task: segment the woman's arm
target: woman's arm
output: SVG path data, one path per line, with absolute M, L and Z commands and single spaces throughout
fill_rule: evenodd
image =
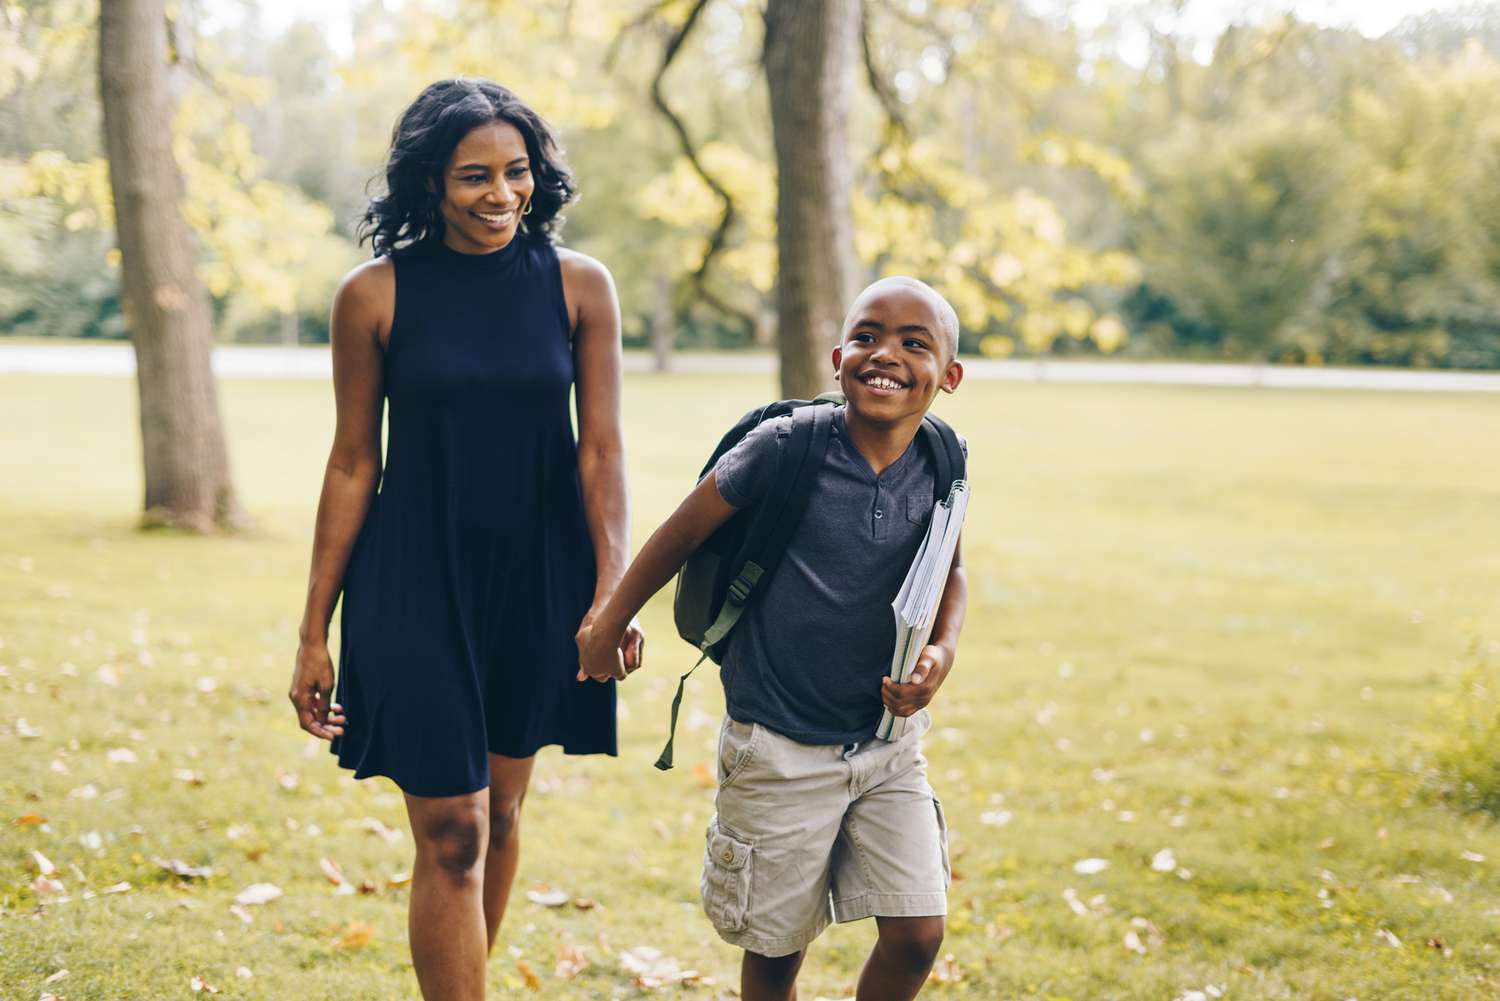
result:
M 330 702 L 335 678 L 327 647 L 327 630 L 353 546 L 367 513 L 379 478 L 383 346 L 388 334 L 394 306 L 394 268 L 388 258 L 380 258 L 358 268 L 345 279 L 335 295 L 331 321 L 333 376 L 336 404 L 336 428 L 318 506 L 308 584 L 295 667 L 289 695 L 303 729 L 324 740 L 342 734 L 342 708 Z
M 616 589 L 628 563 L 629 517 L 621 411 L 621 379 L 622 361 L 620 312 L 613 282 L 608 270 L 593 258 L 563 249 L 559 254 L 566 298 L 573 329 L 579 425 L 578 466 L 586 518 L 595 554 L 596 586 L 591 606 L 580 628 L 587 626 Z M 624 641 L 626 657 L 633 667 L 637 665 L 641 640 L 638 628 L 632 624 Z

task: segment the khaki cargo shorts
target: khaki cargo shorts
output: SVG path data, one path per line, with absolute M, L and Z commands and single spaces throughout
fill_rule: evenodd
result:
M 896 743 L 875 739 L 855 745 L 814 746 L 798 743 L 765 727 L 725 718 L 719 738 L 719 783 L 715 816 L 708 827 L 700 888 L 705 911 L 723 940 L 769 958 L 804 949 L 833 920 L 844 922 L 872 916 L 930 916 L 946 914 L 946 892 L 950 879 L 946 827 L 941 807 L 926 779 L 926 763 L 918 745 L 931 720 L 923 709 L 907 735 Z

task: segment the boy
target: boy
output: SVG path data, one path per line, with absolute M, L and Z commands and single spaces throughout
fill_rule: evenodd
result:
M 795 998 L 795 979 L 807 946 L 830 922 L 876 916 L 879 937 L 858 982 L 858 1001 L 910 1001 L 925 981 L 942 941 L 949 874 L 943 817 L 926 777 L 918 739 L 931 723 L 924 710 L 950 671 L 966 604 L 965 572 L 956 553 L 930 638 L 907 685 L 888 679 L 895 632 L 891 606 L 924 534 L 934 500 L 933 462 L 915 436 L 937 391 L 954 392 L 964 373 L 956 358 L 958 322 L 952 307 L 928 286 L 911 278 L 887 278 L 864 289 L 851 308 L 832 360 L 847 404 L 834 410 L 833 433 L 807 508 L 770 583 L 734 629 L 721 668 L 728 712 L 720 734 L 717 812 L 710 824 L 701 885 L 704 907 L 722 938 L 744 949 L 741 991 L 745 1001 Z M 727 453 L 644 545 L 608 604 L 580 635 L 580 680 L 626 677 L 618 643 L 633 614 L 677 572 L 689 554 L 738 509 L 759 502 L 774 479 L 779 450 L 791 424 L 786 417 L 761 423 Z M 905 738 L 889 743 L 873 737 L 884 706 L 899 716 L 921 715 Z

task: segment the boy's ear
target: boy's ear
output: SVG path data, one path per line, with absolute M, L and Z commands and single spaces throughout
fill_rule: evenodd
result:
M 956 359 L 949 364 L 940 386 L 941 390 L 948 393 L 952 393 L 957 389 L 963 378 L 964 372 L 961 362 Z
M 837 373 L 841 363 L 842 352 L 841 349 L 841 345 L 834 347 L 832 353 L 832 362 L 835 373 Z

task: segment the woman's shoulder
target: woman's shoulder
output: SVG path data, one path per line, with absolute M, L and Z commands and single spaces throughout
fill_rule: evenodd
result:
M 342 299 L 353 301 L 377 300 L 388 297 L 394 293 L 395 281 L 395 266 L 393 258 L 388 255 L 382 255 L 360 264 L 347 273 L 341 282 L 336 295 Z
M 596 259 L 584 253 L 566 247 L 556 246 L 553 249 L 556 254 L 565 282 L 591 285 L 597 283 L 612 283 L 612 278 L 606 266 Z

